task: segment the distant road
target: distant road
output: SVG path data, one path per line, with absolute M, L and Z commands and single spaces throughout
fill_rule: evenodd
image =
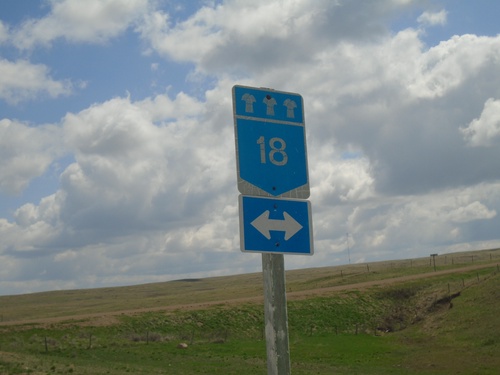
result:
M 450 274 L 463 273 L 486 268 L 494 267 L 494 264 L 480 264 L 482 265 L 477 265 L 439 271 L 435 271 L 426 273 L 397 277 L 379 280 L 363 282 L 345 285 L 341 285 L 304 291 L 287 293 L 288 299 L 299 299 L 310 296 L 324 295 L 334 291 L 355 290 L 361 290 L 380 285 L 387 285 L 414 280 L 433 277 Z
M 98 313 L 55 317 L 39 319 L 17 320 L 11 320 L 0 323 L 0 327 L 4 326 L 27 325 L 26 329 L 33 328 L 28 325 L 47 325 L 57 323 L 85 326 L 105 326 L 118 323 L 117 316 L 126 315 L 134 315 L 147 312 L 160 311 L 191 310 L 197 310 L 206 308 L 217 305 L 230 305 L 232 306 L 247 303 L 263 303 L 263 296 L 252 296 L 215 301 L 155 307 Z M 445 270 L 405 276 L 373 281 L 362 282 L 344 285 L 298 291 L 287 292 L 287 300 L 294 300 L 306 299 L 310 297 L 321 296 L 325 296 L 334 292 L 338 292 L 350 290 L 364 290 L 378 285 L 383 286 L 414 280 L 433 277 L 450 274 L 463 273 L 482 269 L 495 267 L 497 265 L 489 263 Z

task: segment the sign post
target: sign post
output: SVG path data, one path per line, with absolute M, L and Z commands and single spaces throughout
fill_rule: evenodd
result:
M 268 254 L 262 253 L 262 264 L 264 283 L 264 308 L 266 343 L 267 361 L 268 375 L 290 375 L 291 369 L 288 330 L 288 323 L 286 297 L 285 280 L 284 258 L 283 254 Z
M 308 198 L 310 194 L 307 160 L 303 100 L 299 94 L 235 85 L 232 90 L 233 100 L 238 187 L 241 194 L 239 198 L 240 226 L 240 246 L 242 252 L 262 252 L 262 270 L 263 268 L 265 324 L 268 375 L 289 375 L 291 370 L 289 347 L 284 260 L 284 254 L 313 254 L 313 237 L 310 202 L 302 200 Z

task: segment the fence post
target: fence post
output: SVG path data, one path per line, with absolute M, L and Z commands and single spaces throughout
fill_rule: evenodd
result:
M 436 254 L 431 254 L 432 259 L 434 267 L 434 271 L 436 271 L 436 263 L 435 259 L 437 255 L 438 256 L 437 252 Z

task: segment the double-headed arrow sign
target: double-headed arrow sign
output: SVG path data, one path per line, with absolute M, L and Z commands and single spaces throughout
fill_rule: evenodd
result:
M 245 196 L 240 195 L 239 199 L 240 211 L 240 232 L 241 250 L 247 252 L 287 253 L 312 255 L 313 249 L 312 221 L 310 215 L 310 205 L 308 201 Z
M 269 218 L 270 212 L 271 211 L 267 210 L 250 223 L 251 225 L 257 229 L 262 235 L 268 239 L 271 239 L 270 231 L 277 231 L 284 232 L 284 240 L 287 241 L 297 233 L 297 232 L 304 227 L 300 224 L 291 216 L 285 211 L 283 211 L 284 220 L 274 220 Z

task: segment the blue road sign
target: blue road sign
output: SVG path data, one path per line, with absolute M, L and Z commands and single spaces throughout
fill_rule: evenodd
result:
M 302 97 L 298 94 L 277 91 L 269 89 L 260 89 L 242 86 L 233 86 L 233 101 L 235 128 L 238 178 L 238 186 L 240 193 L 248 195 L 271 196 L 283 196 L 297 198 L 308 198 L 310 194 L 307 161 L 303 104 Z
M 298 94 L 285 92 L 264 88 L 256 88 L 237 85 L 233 87 L 234 111 L 237 116 L 247 116 L 262 120 L 279 121 L 294 123 L 298 125 L 303 125 L 304 121 L 303 106 L 303 102 L 302 97 Z
M 250 252 L 313 255 L 313 237 L 310 202 L 306 201 L 285 199 L 278 199 L 240 195 L 239 199 L 241 252 Z

